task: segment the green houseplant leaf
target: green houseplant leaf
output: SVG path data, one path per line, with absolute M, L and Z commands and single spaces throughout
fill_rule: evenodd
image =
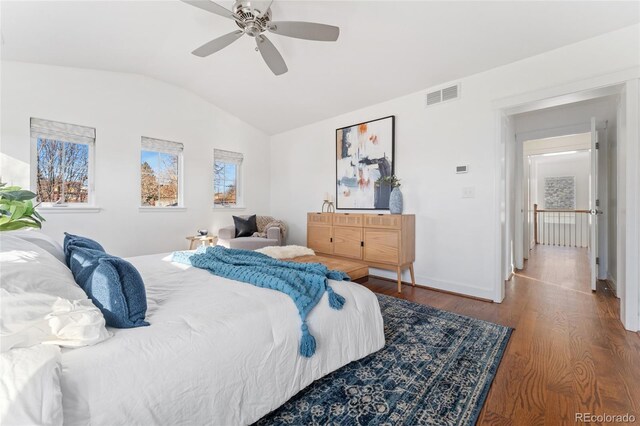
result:
M 9 186 L 5 183 L 0 183 L 0 231 L 7 231 L 20 229 L 29 227 L 34 228 L 41 228 L 42 223 L 45 219 L 36 211 L 32 201 L 37 195 L 31 191 L 25 190 L 17 186 Z
M 376 182 L 377 185 L 381 185 L 384 184 L 388 185 L 393 188 L 399 187 L 401 186 L 400 179 L 398 179 L 396 175 L 391 175 L 389 176 L 381 176 Z

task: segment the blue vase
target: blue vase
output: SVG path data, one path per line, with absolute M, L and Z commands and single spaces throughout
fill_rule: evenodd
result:
M 401 191 L 399 187 L 395 187 L 391 192 L 389 202 L 389 209 L 391 214 L 402 214 L 403 208 L 403 196 Z

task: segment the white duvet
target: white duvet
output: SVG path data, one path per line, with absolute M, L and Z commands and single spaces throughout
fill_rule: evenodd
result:
M 63 424 L 62 411 L 62 400 L 60 390 L 60 350 L 58 346 L 49 344 L 41 344 L 25 348 L 15 348 L 0 354 L 0 424 L 4 426 L 15 426 L 36 425 L 59 426 Z
M 329 308 L 326 294 L 308 317 L 308 325 L 317 342 L 316 354 L 310 358 L 301 357 L 298 352 L 300 337 L 300 320 L 296 309 L 289 297 L 279 292 L 214 276 L 203 270 L 170 263 L 165 254 L 127 259 L 137 267 L 145 282 L 148 302 L 147 320 L 152 324 L 148 327 L 115 330 L 112 338 L 95 346 L 63 351 L 61 383 L 65 424 L 118 425 L 172 425 L 185 424 L 233 425 L 250 424 L 281 405 L 311 382 L 351 362 L 379 350 L 384 344 L 383 323 L 376 296 L 362 285 L 345 282 L 332 282 L 332 288 L 347 299 L 341 311 Z

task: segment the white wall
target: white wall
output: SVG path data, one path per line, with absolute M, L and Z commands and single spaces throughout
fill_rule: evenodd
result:
M 97 213 L 47 213 L 43 231 L 61 240 L 63 231 L 85 235 L 98 239 L 112 254 L 127 256 L 171 251 L 188 247 L 185 237 L 204 227 L 214 232 L 221 226 L 232 223 L 231 214 L 244 212 L 232 211 L 214 212 L 212 208 L 213 191 L 212 176 L 213 147 L 241 152 L 245 155 L 244 182 L 246 212 L 269 213 L 269 137 L 263 133 L 187 91 L 150 78 L 137 75 L 11 62 L 2 62 L 1 162 L 0 175 L 5 182 L 30 187 L 30 153 L 29 118 L 35 117 L 94 127 L 97 133 L 96 146 L 95 183 L 97 204 L 102 210 Z M 140 212 L 139 166 L 140 156 L 140 139 L 142 135 L 184 143 L 184 198 L 186 212 Z
M 542 198 L 544 194 L 539 194 L 537 188 L 537 183 L 539 180 L 537 174 L 536 159 L 555 158 L 553 157 L 540 157 L 540 155 L 545 154 L 573 151 L 588 151 L 591 147 L 591 137 L 590 133 L 573 134 L 562 136 L 550 137 L 542 139 L 525 140 L 520 142 L 521 139 L 526 139 L 526 135 L 532 133 L 521 133 L 517 139 L 517 143 L 521 143 L 523 147 L 523 174 L 526 178 L 524 180 L 523 191 L 526 195 L 523 199 L 523 204 L 524 208 L 527 213 L 523 219 L 523 234 L 528 234 L 529 238 L 523 241 L 525 253 L 535 246 L 534 229 L 533 223 L 534 219 L 533 204 L 538 203 L 540 208 L 543 208 Z M 516 116 L 513 120 L 517 123 L 522 121 L 523 116 Z M 587 165 L 587 186 L 588 184 L 588 175 L 590 168 L 590 161 Z M 587 206 L 589 196 L 587 188 L 587 196 L 586 200 Z M 533 130 L 534 133 L 539 134 L 539 130 Z M 557 130 L 562 132 L 564 128 Z
M 542 209 L 546 208 L 544 204 L 544 192 L 545 178 L 550 177 L 556 177 L 573 176 L 575 179 L 576 201 L 575 209 L 580 210 L 584 210 L 589 209 L 589 198 L 590 152 L 576 152 L 578 153 L 554 156 L 532 156 L 532 167 L 536 168 L 535 178 L 531 183 L 532 190 L 531 195 L 531 204 L 537 204 Z
M 576 210 L 589 210 L 590 189 L 590 152 L 584 151 L 577 153 L 550 157 L 538 155 L 531 157 L 530 202 L 530 209 L 533 210 L 533 204 L 538 204 L 539 209 L 545 209 L 544 196 L 545 178 L 552 177 L 572 176 L 575 178 Z M 589 240 L 589 225 L 588 218 L 584 213 L 573 216 L 565 214 L 557 217 L 552 214 L 546 213 L 539 217 L 540 243 L 569 245 L 570 246 L 587 247 Z M 586 135 L 589 142 L 590 136 Z
M 616 108 L 618 101 L 618 95 L 610 95 L 605 97 L 563 105 L 555 107 L 542 109 L 515 115 L 515 127 L 520 139 L 535 139 L 527 135 L 534 135 L 538 132 L 543 131 L 554 136 L 567 135 L 566 131 L 571 130 L 572 127 L 584 127 L 590 132 L 590 118 L 595 117 L 600 128 L 606 120 L 613 121 L 610 125 L 615 125 Z
M 500 165 L 496 160 L 494 140 L 497 132 L 493 102 L 499 99 L 639 66 L 639 26 L 635 25 L 531 58 L 458 80 L 462 82 L 462 96 L 459 100 L 424 109 L 425 90 L 273 136 L 271 140 L 271 212 L 291 225 L 290 242 L 305 243 L 306 212 L 319 210 L 323 192 L 333 192 L 335 165 L 335 128 L 390 115 L 396 115 L 396 173 L 402 178 L 406 212 L 417 214 L 416 277 L 419 284 L 497 300 L 495 289 L 500 278 L 495 266 L 501 249 L 495 235 L 499 235 L 497 201 L 501 195 L 497 191 L 496 179 L 500 179 Z M 475 187 L 475 199 L 462 199 L 462 187 Z M 455 165 L 470 165 L 470 174 L 455 175 Z

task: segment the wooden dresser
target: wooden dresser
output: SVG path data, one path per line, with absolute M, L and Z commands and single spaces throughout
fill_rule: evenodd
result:
M 401 292 L 401 274 L 403 270 L 408 268 L 411 275 L 412 285 L 416 286 L 413 265 L 415 258 L 415 215 L 368 214 L 346 213 L 308 213 L 307 222 L 307 246 L 317 253 L 341 258 L 359 260 L 364 262 L 371 267 L 396 271 L 398 280 L 398 292 Z

